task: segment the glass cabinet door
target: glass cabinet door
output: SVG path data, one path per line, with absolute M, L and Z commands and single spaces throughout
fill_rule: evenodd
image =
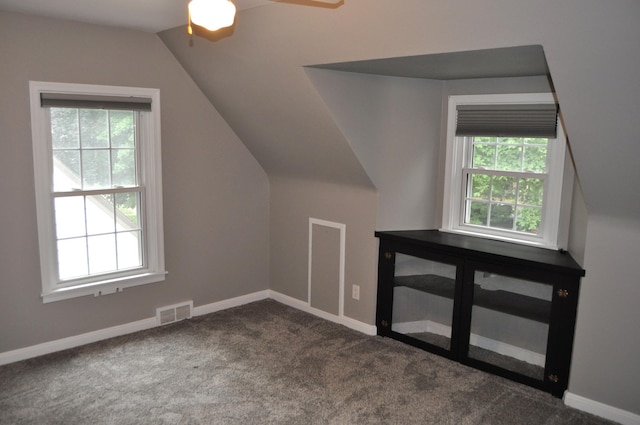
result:
M 468 357 L 540 381 L 544 379 L 553 286 L 476 269 L 473 273 L 473 291 Z
M 457 267 L 453 265 L 396 252 L 393 284 L 393 298 L 391 330 L 395 332 L 446 350 L 451 350 L 456 274 Z

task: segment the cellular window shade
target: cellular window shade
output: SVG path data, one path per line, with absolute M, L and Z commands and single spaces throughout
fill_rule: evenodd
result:
M 93 109 L 126 110 L 151 111 L 151 99 L 142 97 L 132 97 L 93 95 L 72 94 L 64 93 L 41 93 L 41 107 L 48 107 L 74 108 Z
M 557 115 L 558 109 L 556 104 L 515 104 L 493 105 L 457 105 L 456 136 L 492 136 L 556 138 L 557 130 Z

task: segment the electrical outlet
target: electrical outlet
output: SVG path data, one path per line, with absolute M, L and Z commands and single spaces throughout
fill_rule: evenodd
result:
M 352 298 L 356 300 L 359 300 L 360 298 L 360 289 L 359 285 L 354 285 L 356 284 L 352 285 Z

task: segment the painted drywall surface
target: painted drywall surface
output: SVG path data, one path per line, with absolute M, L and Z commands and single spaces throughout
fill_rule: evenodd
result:
M 159 33 L 159 35 L 212 102 L 251 151 L 269 175 L 290 176 L 303 176 L 307 179 L 344 183 L 369 187 L 370 181 L 340 132 L 334 125 L 326 125 L 330 118 L 315 92 L 302 66 L 295 66 L 287 60 L 283 63 L 264 55 L 268 52 L 276 58 L 286 58 L 289 49 L 299 48 L 295 43 L 281 39 L 274 34 L 275 40 L 269 35 L 258 44 L 252 39 L 240 49 L 235 45 L 236 39 L 243 39 L 243 33 L 237 32 L 231 37 L 214 42 L 196 36 L 190 40 L 182 28 Z M 280 42 L 286 42 L 285 47 L 274 49 Z M 260 46 L 265 41 L 267 48 Z M 287 148 L 281 149 L 285 143 Z
M 375 264 L 377 256 L 377 243 L 374 233 L 377 197 L 374 190 L 355 186 L 346 186 L 320 182 L 276 177 L 271 177 L 270 182 L 271 201 L 270 205 L 271 263 L 271 289 L 306 302 L 308 298 L 308 237 L 309 217 L 345 225 L 345 258 L 346 262 L 345 273 L 344 315 L 367 324 L 374 324 L 377 287 Z M 353 300 L 351 296 L 352 284 L 360 285 L 360 301 Z
M 638 332 L 638 306 L 640 302 L 640 279 L 638 275 L 638 247 L 640 243 L 640 223 L 636 220 L 623 220 L 607 217 L 589 216 L 584 266 L 587 272 L 582 281 L 569 389 L 572 393 L 635 413 L 640 415 L 640 368 L 637 363 L 640 356 L 640 340 Z
M 435 218 L 437 192 L 441 190 L 437 185 L 438 155 L 440 140 L 440 110 L 443 82 L 428 80 L 367 75 L 309 68 L 307 72 L 345 137 L 354 151 L 377 190 L 379 198 L 376 230 L 399 230 L 433 228 L 438 227 Z
M 0 194 L 1 202 L 0 241 L 0 352 L 7 351 L 152 317 L 156 307 L 192 299 L 197 306 L 268 288 L 268 180 L 263 170 L 158 38 L 152 34 L 0 13 L 0 127 L 2 131 L 0 147 Z M 90 296 L 46 304 L 42 304 L 36 226 L 28 80 L 150 87 L 161 89 L 165 245 L 167 276 L 166 282 L 126 289 L 123 293 L 94 298 Z
M 241 12 L 232 35 L 217 41 L 194 37 L 194 47 L 189 47 L 183 27 L 165 32 L 160 35 L 262 164 L 270 175 L 299 175 L 305 178 L 357 184 L 363 184 L 361 170 L 341 147 L 345 143 L 332 129 L 335 125 L 316 105 L 317 100 L 309 93 L 312 87 L 304 81 L 301 67 L 305 65 L 387 57 L 539 44 L 544 48 L 563 111 L 570 138 L 575 142 L 574 152 L 587 203 L 593 212 L 629 216 L 640 208 L 640 199 L 629 197 L 622 199 L 608 188 L 620 181 L 620 191 L 632 191 L 635 185 L 626 176 L 633 164 L 626 152 L 637 152 L 638 146 L 633 142 L 635 98 L 640 88 L 635 71 L 640 65 L 639 46 L 630 41 L 640 39 L 640 29 L 635 23 L 640 11 L 640 4 L 633 0 L 619 1 L 613 6 L 602 0 L 564 2 L 560 5 L 550 0 L 535 2 L 494 0 L 478 3 L 457 0 L 444 3 L 419 0 L 406 0 L 401 4 L 380 0 L 352 0 L 334 10 L 280 3 Z M 614 151 L 601 142 L 605 139 L 616 140 L 620 149 Z M 604 171 L 603 161 L 628 165 Z M 329 155 L 332 166 L 321 165 Z M 318 152 L 319 143 L 326 149 Z

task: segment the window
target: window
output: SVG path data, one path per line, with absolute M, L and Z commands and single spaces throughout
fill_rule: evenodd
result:
M 47 302 L 91 294 L 98 295 L 120 292 L 123 288 L 165 280 L 163 243 L 159 89 L 150 89 L 38 82 L 31 81 L 30 88 L 36 196 L 43 300 Z
M 449 116 L 443 218 L 443 230 L 477 235 L 557 249 L 564 167 L 565 137 L 557 117 L 557 106 L 551 94 L 451 96 L 449 102 Z

